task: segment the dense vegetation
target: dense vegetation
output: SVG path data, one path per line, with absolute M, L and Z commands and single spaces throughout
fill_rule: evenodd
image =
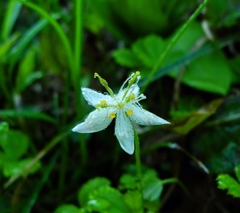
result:
M 67 213 L 91 212 L 114 213 L 128 212 L 195 213 L 239 213 L 240 209 L 240 82 L 240 31 L 240 2 L 236 0 L 147 0 L 84 0 L 8 0 L 0 2 L 0 156 L 0 212 Z M 106 94 L 108 85 L 116 95 L 121 86 L 132 73 L 136 73 L 125 86 L 127 91 L 138 84 L 142 92 L 147 98 L 139 103 L 145 109 L 170 122 L 169 125 L 144 126 L 133 123 L 134 131 L 135 153 L 129 155 L 121 149 L 118 139 L 114 134 L 116 121 L 112 122 L 105 130 L 89 134 L 79 134 L 71 131 L 73 127 L 82 122 L 94 109 L 82 94 L 81 87 L 86 87 Z M 132 101 L 137 95 L 125 93 L 123 98 L 113 98 L 123 101 L 126 95 L 126 103 Z M 100 111 L 108 106 L 104 101 L 94 106 Z M 133 112 L 130 108 L 126 113 L 126 119 L 130 118 Z M 139 124 L 151 123 L 147 118 Z M 115 113 L 109 116 L 114 119 L 119 114 Z M 94 73 L 98 73 L 99 77 L 94 79 Z

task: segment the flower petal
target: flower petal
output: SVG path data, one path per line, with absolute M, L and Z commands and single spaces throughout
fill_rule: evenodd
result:
M 96 132 L 100 131 L 104 129 L 110 124 L 113 119 L 113 118 L 109 117 L 112 112 L 108 109 L 99 109 L 95 110 L 89 114 L 85 121 L 79 124 L 71 130 L 74 132 L 83 133 L 89 133 Z
M 110 95 L 105 95 L 99 92 L 97 92 L 91 89 L 87 88 L 81 88 L 82 92 L 82 93 L 84 97 L 90 106 L 91 105 L 95 107 L 98 103 L 99 104 L 101 100 L 106 100 L 107 102 L 111 102 L 112 98 Z
M 133 154 L 134 150 L 134 133 L 133 128 L 131 122 L 127 116 L 126 115 L 124 111 L 120 110 L 117 113 L 115 129 L 115 134 L 119 142 L 122 149 L 129 154 Z
M 148 111 L 139 106 L 132 104 L 130 104 L 125 107 L 126 112 L 127 110 L 131 110 L 132 112 L 132 114 L 128 115 L 130 119 L 131 120 L 136 123 L 142 125 L 157 125 L 166 124 L 170 124 L 169 122 Z

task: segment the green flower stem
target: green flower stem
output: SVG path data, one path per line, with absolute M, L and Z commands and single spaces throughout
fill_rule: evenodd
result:
M 148 76 L 146 81 L 143 87 L 142 92 L 144 92 L 149 84 L 152 78 L 157 71 L 163 64 L 164 61 L 166 57 L 169 53 L 175 44 L 181 36 L 186 29 L 190 24 L 200 13 L 204 7 L 205 7 L 209 0 L 204 0 L 202 4 L 200 4 L 198 8 L 196 10 L 189 18 L 179 30 L 171 40 L 168 44 L 165 50 L 160 56 L 158 60 L 154 66 L 153 67 L 149 75 Z
M 141 160 L 140 155 L 141 157 L 140 148 L 140 144 L 138 136 L 138 133 L 137 135 L 135 128 L 134 130 L 134 137 L 135 153 L 136 165 L 137 173 L 137 177 L 138 189 L 141 194 L 142 205 L 141 205 L 143 210 L 143 199 L 142 182 L 142 177 L 141 164 Z

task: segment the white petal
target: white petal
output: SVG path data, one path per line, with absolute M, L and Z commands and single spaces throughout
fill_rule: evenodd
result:
M 111 112 L 109 109 L 105 108 L 103 109 L 97 109 L 90 113 L 84 122 L 79 124 L 75 127 L 72 130 L 72 131 L 80 133 L 89 133 L 96 132 L 100 131 L 104 129 L 110 124 L 113 119 L 109 116 Z
M 97 92 L 91 89 L 87 88 L 82 88 L 81 87 L 82 93 L 84 97 L 88 103 L 90 105 L 95 106 L 100 103 L 101 100 L 106 100 L 107 102 L 111 102 L 112 98 L 110 95 L 105 95 L 99 92 Z
M 115 129 L 115 134 L 119 142 L 122 149 L 129 154 L 133 154 L 134 150 L 134 133 L 132 125 L 129 119 L 126 115 L 124 111 L 123 112 L 122 110 L 117 113 Z
M 139 106 L 132 104 L 125 106 L 125 110 L 132 110 L 132 114 L 128 115 L 131 120 L 136 123 L 142 125 L 157 125 L 166 124 L 170 124 L 169 122 L 148 111 Z

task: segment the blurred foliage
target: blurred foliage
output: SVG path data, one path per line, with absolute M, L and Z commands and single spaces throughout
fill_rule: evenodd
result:
M 29 146 L 29 140 L 27 136 L 23 133 L 19 131 L 14 130 L 10 130 L 8 129 L 8 125 L 6 122 L 2 122 L 1 124 L 0 122 L 0 148 L 1 146 L 2 150 L 0 153 L 0 167 L 5 177 L 11 177 L 20 172 L 33 160 L 29 157 L 25 158 L 21 157 L 26 154 L 28 150 Z M 39 169 L 40 165 L 39 161 L 34 167 L 32 167 L 30 171 L 24 171 L 23 176 L 25 176 L 29 173 L 31 173 L 35 172 Z
M 228 190 L 228 194 L 232 195 L 233 197 L 240 198 L 240 167 L 240 163 L 239 165 L 235 167 L 235 171 L 237 178 L 238 181 L 237 181 L 229 175 L 227 174 L 222 174 L 218 175 L 217 180 L 219 190 L 220 189 L 226 189 Z
M 137 1 L 129 0 L 116 1 L 112 0 L 65 1 L 51 0 L 7 0 L 0 2 L 0 174 L 1 189 L 0 196 L 0 212 L 68 213 L 87 212 L 141 212 L 142 203 L 146 212 L 198 213 L 207 212 L 225 212 L 238 213 L 240 209 L 238 200 L 240 184 L 240 137 L 240 58 L 239 37 L 240 17 L 239 0 L 209 0 L 207 6 L 186 29 L 157 69 L 148 85 L 146 80 L 168 46 L 197 8 L 201 2 L 197 0 L 141 0 Z M 136 169 L 132 164 L 135 160 L 121 151 L 110 127 L 105 131 L 89 135 L 76 134 L 70 133 L 70 129 L 84 118 L 91 109 L 82 99 L 80 87 L 90 87 L 100 91 L 100 85 L 91 80 L 95 72 L 106 78 L 116 92 L 128 74 L 137 70 L 141 71 L 140 87 L 146 86 L 144 93 L 147 97 L 144 103 L 146 108 L 167 120 L 171 121 L 171 125 L 164 127 L 135 127 L 141 142 L 143 170 L 142 188 L 143 192 L 143 204 L 139 187 L 139 181 L 136 177 Z M 228 191 L 218 190 L 215 181 L 217 177 L 218 188 Z M 236 198 L 229 197 L 227 193 Z

